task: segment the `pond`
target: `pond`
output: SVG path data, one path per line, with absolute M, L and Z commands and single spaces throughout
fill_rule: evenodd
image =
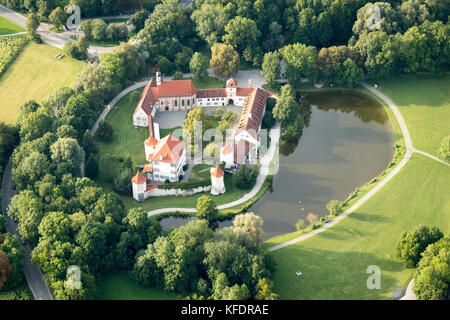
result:
M 329 200 L 336 199 L 342 201 L 357 187 L 363 185 L 386 169 L 393 156 L 394 135 L 388 115 L 384 109 L 375 99 L 356 91 L 326 91 L 307 94 L 304 98 L 302 109 L 307 110 L 306 125 L 298 142 L 294 144 L 285 144 L 280 151 L 280 168 L 273 181 L 273 190 L 269 191 L 249 209 L 264 219 L 265 240 L 277 235 L 295 231 L 295 224 L 299 218 L 305 219 L 309 212 L 321 217 L 327 215 L 326 205 Z M 189 220 L 171 217 L 162 220 L 163 227 L 178 227 Z M 230 221 L 220 223 L 220 226 L 232 225 Z

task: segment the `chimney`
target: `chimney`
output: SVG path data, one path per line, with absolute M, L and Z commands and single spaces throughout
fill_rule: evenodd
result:
M 160 86 L 161 84 L 161 74 L 158 70 L 158 72 L 156 72 L 156 82 L 157 86 Z

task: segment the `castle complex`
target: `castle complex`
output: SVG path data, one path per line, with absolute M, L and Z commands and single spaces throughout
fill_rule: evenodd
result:
M 141 175 L 140 171 L 133 179 L 133 194 L 134 198 L 141 201 L 146 198 L 145 193 L 154 183 L 167 181 L 176 182 L 183 173 L 182 169 L 186 162 L 186 144 L 170 134 L 160 140 L 159 135 L 159 125 L 153 121 L 157 112 L 176 111 L 187 111 L 197 106 L 209 107 L 234 105 L 243 107 L 231 141 L 226 141 L 220 151 L 220 161 L 224 163 L 226 169 L 236 168 L 240 164 L 256 161 L 259 144 L 259 134 L 267 100 L 271 93 L 259 88 L 239 88 L 236 80 L 232 78 L 227 81 L 225 88 L 197 90 L 191 80 L 178 80 L 162 81 L 159 71 L 155 78 L 151 79 L 146 86 L 133 114 L 133 124 L 137 127 L 149 127 L 149 138 L 144 142 L 145 154 L 147 162 Z M 212 191 L 216 194 L 226 192 L 220 170 L 216 169 L 211 172 L 215 185 Z

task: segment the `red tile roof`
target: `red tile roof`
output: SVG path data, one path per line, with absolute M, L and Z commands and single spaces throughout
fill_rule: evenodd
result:
M 201 98 L 220 97 L 226 97 L 226 90 L 225 88 L 222 88 L 218 89 L 210 89 L 198 90 L 197 93 L 197 98 Z
M 196 88 L 191 80 L 172 80 L 170 81 L 162 81 L 160 86 L 158 86 L 158 97 L 176 97 L 191 96 L 196 93 Z
M 143 173 L 152 172 L 153 170 L 153 164 L 151 163 L 147 163 L 149 164 L 144 165 L 143 171 L 142 171 Z
M 177 163 L 180 157 L 182 156 L 185 144 L 185 143 L 181 141 L 175 137 L 169 134 L 158 142 L 158 143 L 155 147 L 155 152 L 149 156 L 149 161 L 159 161 L 173 163 Z
M 134 112 L 135 114 L 139 109 L 143 108 L 142 109 L 147 115 L 151 115 L 153 105 L 158 99 L 156 92 L 156 81 L 153 79 L 151 79 L 144 89 L 142 93 L 141 97 Z
M 158 185 L 156 184 L 147 184 L 145 192 L 152 191 L 150 190 L 157 189 L 158 187 Z
M 136 175 L 131 179 L 132 182 L 136 184 L 142 184 L 146 183 L 147 180 L 145 176 L 144 176 L 138 171 Z
M 151 147 L 152 146 L 154 146 L 158 144 L 158 140 L 152 136 L 151 136 L 146 140 L 145 140 L 144 144 Z
M 256 88 L 247 96 L 238 122 L 237 129 L 240 130 L 246 130 L 253 129 L 256 133 L 259 130 L 261 123 L 267 100 L 269 93 L 261 88 Z
M 213 176 L 217 178 L 223 177 L 224 175 L 224 171 L 218 166 L 215 167 L 217 168 L 211 169 L 211 176 Z
M 255 89 L 251 88 L 237 88 L 236 95 L 239 96 L 247 96 Z
M 237 80 L 233 79 L 235 78 L 231 78 L 227 81 L 226 85 L 227 89 L 229 87 L 237 88 L 238 83 Z

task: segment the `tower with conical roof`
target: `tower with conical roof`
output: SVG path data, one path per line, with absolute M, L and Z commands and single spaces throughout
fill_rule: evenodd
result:
M 226 192 L 226 189 L 224 183 L 224 172 L 218 165 L 214 168 L 210 168 L 211 179 L 211 183 L 212 187 L 211 190 L 211 194 L 216 195 L 222 194 Z
M 143 175 L 138 171 L 136 175 L 131 179 L 132 185 L 133 198 L 138 201 L 144 201 L 145 199 L 146 184 L 147 180 L 145 176 Z

